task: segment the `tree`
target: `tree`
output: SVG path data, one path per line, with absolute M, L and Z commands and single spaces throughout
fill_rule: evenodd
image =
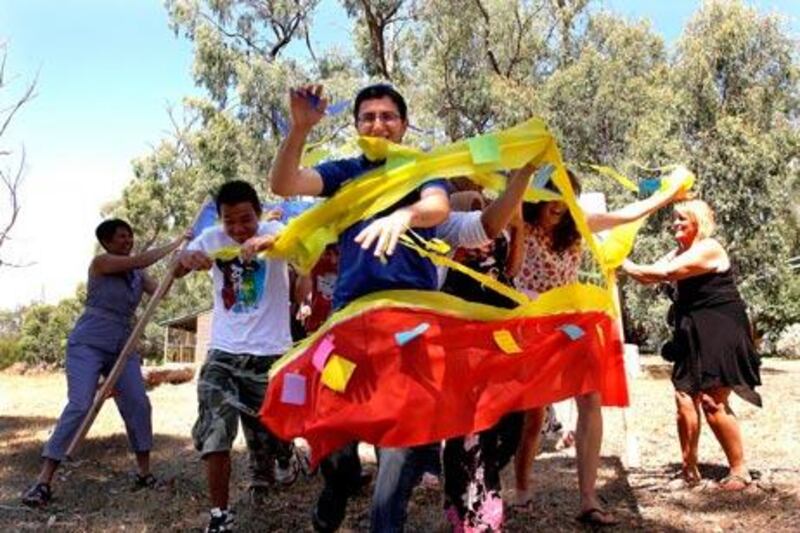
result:
M 0 146 L 0 189 L 2 189 L 3 203 L 9 206 L 8 214 L 0 220 L 0 250 L 11 237 L 11 233 L 18 220 L 21 207 L 20 195 L 25 166 L 25 151 L 23 146 L 17 162 L 7 163 L 9 157 L 13 160 L 14 152 L 10 150 Z M 15 116 L 21 108 L 34 98 L 35 94 L 36 79 L 34 79 L 13 102 L 10 106 L 0 110 L 0 141 L 2 139 Z M 7 48 L 5 43 L 0 43 L 0 91 L 6 91 L 9 86 L 6 70 Z M 22 266 L 19 262 L 5 260 L 0 255 L 0 267 Z
M 86 292 L 85 285 L 81 284 L 77 289 L 75 297 L 63 299 L 57 305 L 43 304 L 33 304 L 26 308 L 23 313 L 20 331 L 19 346 L 21 353 L 20 359 L 28 365 L 54 367 L 63 365 L 68 336 L 83 308 Z
M 800 113 L 800 94 L 798 90 L 798 67 L 795 44 L 780 19 L 772 15 L 763 15 L 739 2 L 708 1 L 704 4 L 687 26 L 672 64 L 670 85 L 675 96 L 674 129 L 668 134 L 681 144 L 675 151 L 699 177 L 698 192 L 716 211 L 719 235 L 738 270 L 740 290 L 759 328 L 764 331 L 778 331 L 786 324 L 800 319 L 798 280 L 788 271 L 787 259 L 800 245 L 796 220 L 790 211 L 797 198 L 790 193 L 797 190 L 800 138 L 796 121 Z
M 637 178 L 666 163 L 684 163 L 698 174 L 699 191 L 718 211 L 721 236 L 742 271 L 742 290 L 763 327 L 773 331 L 800 317 L 800 282 L 788 276 L 782 262 L 789 252 L 800 253 L 797 218 L 788 213 L 798 192 L 797 59 L 789 36 L 777 18 L 762 15 L 738 2 L 707 2 L 696 12 L 673 55 L 646 21 L 633 21 L 594 9 L 588 0 L 341 0 L 354 25 L 355 56 L 310 47 L 316 1 L 167 0 L 172 29 L 195 44 L 194 78 L 206 95 L 186 100 L 178 111 L 172 111 L 174 133 L 134 163 L 134 180 L 106 211 L 131 219 L 142 246 L 173 236 L 185 226 L 207 193 L 228 179 L 248 179 L 268 198 L 265 178 L 285 128 L 287 88 L 313 80 L 324 83 L 333 102 L 351 99 L 357 87 L 373 80 L 390 80 L 409 100 L 411 126 L 408 141 L 424 147 L 495 130 L 538 115 L 549 124 L 570 167 L 582 170 L 582 163 L 608 164 Z M 629 332 L 655 348 L 664 333 L 665 299 L 654 303 L 652 290 L 628 283 L 624 289 Z M 194 311 L 209 304 L 208 279 L 197 275 L 176 285 L 157 318 Z M 649 260 L 670 247 L 665 212 L 654 215 L 637 242 L 636 258 Z M 325 118 L 310 140 L 334 149 L 353 136 L 352 117 L 343 113 Z M 588 172 L 580 172 L 585 189 L 606 192 L 611 208 L 633 199 L 630 193 Z M 305 42 L 309 61 L 285 55 L 290 42 Z M 778 260 L 765 266 L 763 249 Z

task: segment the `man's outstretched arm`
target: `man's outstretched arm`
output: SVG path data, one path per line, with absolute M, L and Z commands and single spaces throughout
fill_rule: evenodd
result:
M 305 143 L 308 135 L 313 128 L 323 118 L 328 101 L 322 95 L 323 89 L 322 85 L 308 85 L 290 91 L 291 126 L 287 136 L 283 141 L 273 162 L 268 180 L 269 189 L 275 194 L 282 196 L 290 196 L 301 195 L 318 196 L 322 193 L 323 185 L 322 179 L 318 172 L 312 168 L 306 169 L 299 167 Z

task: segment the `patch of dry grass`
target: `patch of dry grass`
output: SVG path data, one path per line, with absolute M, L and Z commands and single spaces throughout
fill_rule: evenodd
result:
M 44 510 L 31 511 L 19 504 L 19 495 L 38 470 L 40 450 L 65 402 L 65 383 L 63 375 L 17 376 L 0 373 L 0 529 L 6 531 L 52 529 L 66 531 L 124 530 L 129 531 L 197 530 L 205 526 L 207 505 L 203 467 L 188 438 L 196 411 L 194 384 L 160 386 L 149 394 L 154 407 L 154 469 L 167 483 L 165 490 L 130 492 L 133 464 L 119 416 L 111 403 L 103 409 L 76 463 L 66 464 L 59 472 L 53 502 Z M 600 493 L 623 522 L 619 530 L 668 531 L 797 531 L 800 520 L 800 497 L 796 488 L 800 480 L 800 423 L 798 419 L 800 362 L 769 361 L 763 373 L 765 409 L 758 410 L 735 398 L 734 407 L 741 420 L 750 467 L 761 473 L 761 480 L 740 494 L 724 494 L 714 489 L 672 492 L 665 489 L 666 482 L 677 472 L 679 459 L 671 389 L 665 365 L 654 359 L 647 365 L 652 371 L 633 383 L 633 416 L 641 448 L 642 468 L 625 469 L 619 458 L 625 452 L 621 413 L 613 408 L 605 411 L 606 435 L 599 481 Z M 508 511 L 507 531 L 582 531 L 573 518 L 578 500 L 573 452 L 567 451 L 541 454 L 534 468 L 538 495 L 530 509 Z M 237 442 L 232 500 L 237 508 L 240 531 L 310 531 L 309 512 L 321 485 L 321 478 L 301 479 L 289 489 L 280 489 L 262 506 L 256 509 L 244 498 L 246 457 L 241 439 Z M 419 488 L 409 507 L 408 531 L 445 531 L 439 491 Z M 725 474 L 725 457 L 707 427 L 703 429 L 700 450 L 704 474 L 718 478 Z M 343 531 L 365 531 L 369 524 L 369 497 L 367 493 L 351 502 Z M 511 472 L 505 471 L 504 481 L 511 483 Z

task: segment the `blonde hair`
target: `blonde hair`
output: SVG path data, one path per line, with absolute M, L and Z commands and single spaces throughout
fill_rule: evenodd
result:
M 708 238 L 714 233 L 716 226 L 714 213 L 711 207 L 705 201 L 697 199 L 692 199 L 675 204 L 674 210 L 692 220 L 697 226 L 698 234 L 698 238 Z

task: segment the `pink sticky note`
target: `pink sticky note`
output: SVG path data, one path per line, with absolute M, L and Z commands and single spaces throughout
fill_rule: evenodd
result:
M 306 401 L 306 379 L 304 375 L 293 373 L 287 373 L 283 378 L 283 387 L 281 393 L 281 402 L 286 404 L 297 405 L 304 405 Z
M 330 355 L 334 348 L 332 337 L 328 335 L 319 343 L 312 357 L 312 364 L 318 371 L 322 372 Z
M 522 292 L 531 300 L 535 300 L 539 297 L 539 293 L 533 290 L 529 289 L 522 289 Z

